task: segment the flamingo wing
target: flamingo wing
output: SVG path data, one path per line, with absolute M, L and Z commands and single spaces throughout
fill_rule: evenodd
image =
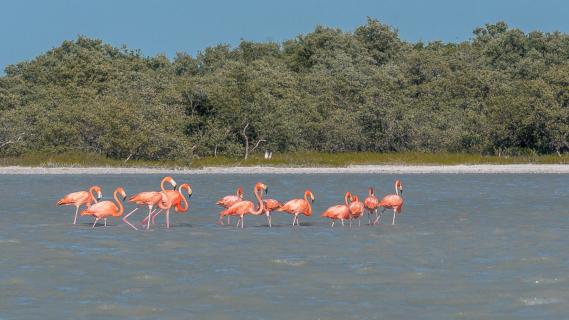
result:
M 392 194 L 386 196 L 380 201 L 379 206 L 381 207 L 388 208 L 392 208 L 396 210 L 397 212 L 401 212 L 401 209 L 403 205 L 403 198 L 398 195 Z
M 373 210 L 374 209 L 378 206 L 379 200 L 374 196 L 369 196 L 364 200 L 364 204 L 366 208 Z
M 66 195 L 57 202 L 57 205 L 80 205 L 84 203 L 88 200 L 90 196 L 88 192 L 84 191 L 80 191 L 76 192 L 70 193 Z
M 132 202 L 138 204 L 155 204 L 161 201 L 163 196 L 160 192 L 149 191 L 151 192 L 141 192 L 130 197 L 128 201 L 128 202 Z
M 216 203 L 216 204 L 226 208 L 228 208 L 234 204 L 242 200 L 237 196 L 235 195 L 229 195 L 219 199 Z
M 292 199 L 287 202 L 278 209 L 278 211 L 290 213 L 288 214 L 295 214 L 304 213 L 305 209 L 305 200 L 303 199 Z
M 220 213 L 220 216 L 231 215 L 243 215 L 253 210 L 254 204 L 250 201 L 239 201 Z
M 338 205 L 330 207 L 320 216 L 325 217 L 327 217 L 333 219 L 348 219 L 349 217 L 349 212 L 350 214 L 349 208 L 345 205 Z
M 101 217 L 110 216 L 115 212 L 119 211 L 119 210 L 115 203 L 111 201 L 103 201 L 96 203 L 84 210 L 80 213 L 82 216 L 87 215 L 91 215 L 95 216 L 99 218 Z
M 266 209 L 266 210 L 271 211 L 275 210 L 281 207 L 282 205 L 280 202 L 274 199 L 265 199 L 264 201 L 263 199 Z

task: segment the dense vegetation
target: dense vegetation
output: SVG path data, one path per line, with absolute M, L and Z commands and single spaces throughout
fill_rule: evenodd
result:
M 100 41 L 83 37 L 70 41 L 30 61 L 8 66 L 0 80 L 0 156 L 11 157 L 37 152 L 81 152 L 122 160 L 188 160 L 206 156 L 243 157 L 247 147 L 251 153 L 269 149 L 275 152 L 455 152 L 502 156 L 511 155 L 561 154 L 569 150 L 569 35 L 561 33 L 525 32 L 510 28 L 504 23 L 490 24 L 475 30 L 471 40 L 460 43 L 409 43 L 401 40 L 395 30 L 369 18 L 366 24 L 351 32 L 319 26 L 311 33 L 280 43 L 242 41 L 235 49 L 225 44 L 207 48 L 195 57 L 179 52 L 172 61 L 163 56 L 147 57 L 126 48 L 115 48 Z

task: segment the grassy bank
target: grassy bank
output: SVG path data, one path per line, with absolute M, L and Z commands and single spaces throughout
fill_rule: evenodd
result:
M 475 154 L 451 153 L 369 153 L 365 152 L 359 153 L 322 153 L 308 152 L 304 153 L 276 154 L 271 160 L 264 160 L 262 155 L 254 155 L 248 160 L 224 157 L 213 157 L 197 158 L 192 160 L 160 161 L 153 161 L 133 160 L 127 161 L 112 159 L 96 154 L 70 153 L 55 154 L 49 153 L 41 153 L 27 154 L 20 157 L 0 158 L 0 166 L 64 167 L 149 167 L 172 168 L 196 168 L 222 166 L 255 166 L 262 165 L 266 166 L 295 167 L 345 167 L 351 165 L 376 165 L 380 164 L 403 165 L 447 165 L 470 164 L 569 164 L 569 155 L 565 154 L 561 156 L 553 155 L 533 155 L 509 157 L 486 156 Z

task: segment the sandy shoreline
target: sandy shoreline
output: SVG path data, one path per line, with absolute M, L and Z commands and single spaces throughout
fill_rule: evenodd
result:
M 341 168 L 313 167 L 315 168 L 277 167 L 211 167 L 200 169 L 174 169 L 152 168 L 129 168 L 95 167 L 88 168 L 76 167 L 62 167 L 56 168 L 11 166 L 5 167 L 0 167 L 0 174 L 125 174 L 315 174 L 372 173 L 424 174 L 437 173 L 454 173 L 458 174 L 467 173 L 547 173 L 553 174 L 558 173 L 569 174 L 569 165 L 553 164 L 517 164 L 515 165 L 453 165 L 449 166 L 425 165 L 357 165 Z

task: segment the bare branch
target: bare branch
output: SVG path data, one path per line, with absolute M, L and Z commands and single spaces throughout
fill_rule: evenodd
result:
M 264 139 L 259 139 L 255 145 L 250 151 L 251 152 L 252 152 L 258 147 L 261 142 L 266 142 L 266 140 Z
M 10 140 L 0 143 L 0 148 L 1 148 L 7 145 L 16 143 L 21 141 L 25 135 L 25 133 L 20 133 L 15 140 Z

